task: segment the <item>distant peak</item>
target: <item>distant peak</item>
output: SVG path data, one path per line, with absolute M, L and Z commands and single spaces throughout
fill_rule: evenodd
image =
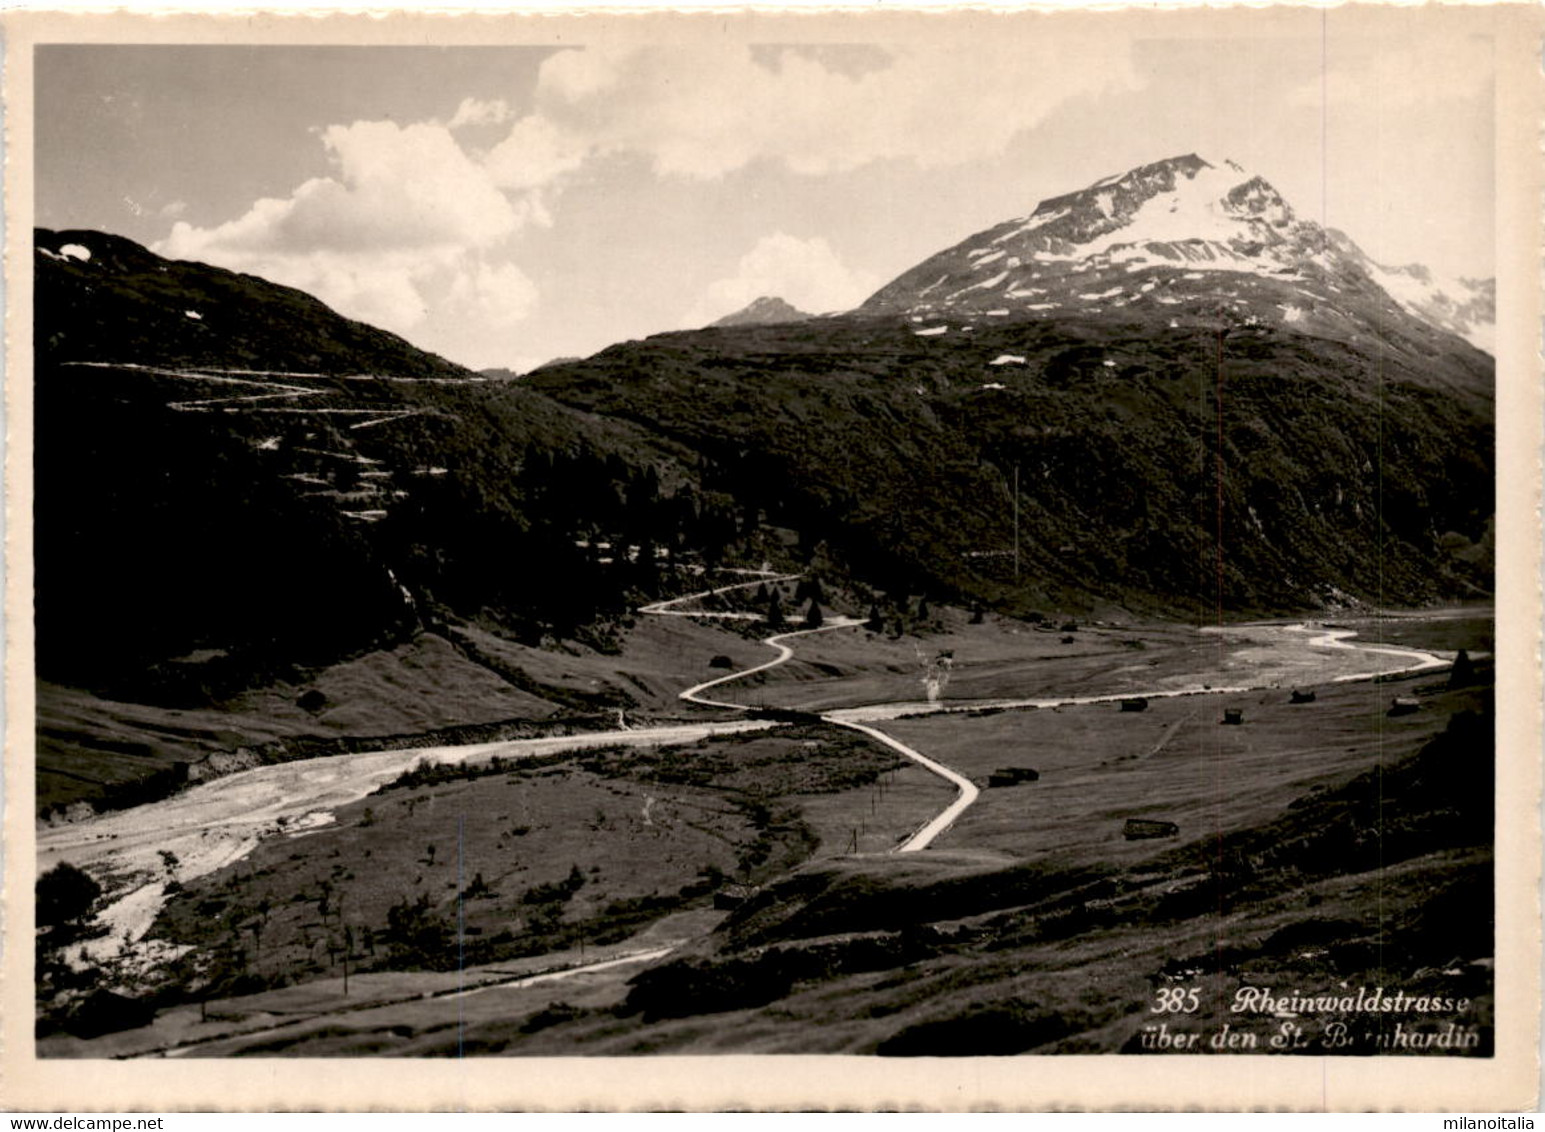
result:
M 738 311 L 723 317 L 710 324 L 714 327 L 726 327 L 794 322 L 808 320 L 813 316 L 796 308 L 780 297 L 763 295 Z

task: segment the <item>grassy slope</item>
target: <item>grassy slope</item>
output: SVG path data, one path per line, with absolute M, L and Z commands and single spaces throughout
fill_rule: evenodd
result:
M 982 818 L 967 817 L 943 844 L 1000 845 L 1038 853 L 1036 862 L 1008 868 L 949 856 L 882 869 L 863 859 L 806 871 L 722 931 L 718 949 L 668 975 L 637 980 L 625 1006 L 619 993 L 569 1025 L 511 1045 L 514 1051 L 538 1053 L 576 1047 L 598 1054 L 637 1051 L 887 1052 L 945 1054 L 1132 1050 L 1159 987 L 1197 987 L 1202 1009 L 1185 1027 L 1210 1034 L 1225 1020 L 1265 1036 L 1277 1020 L 1253 1018 L 1244 1026 L 1226 1010 L 1235 988 L 1252 983 L 1324 993 L 1342 982 L 1471 997 L 1477 1003 L 1457 1021 L 1490 1028 L 1489 978 L 1490 929 L 1490 778 L 1475 770 L 1475 745 L 1490 736 L 1485 724 L 1461 729 L 1413 756 L 1404 742 L 1371 772 L 1369 754 L 1345 754 L 1339 773 L 1328 773 L 1323 758 L 1278 776 L 1299 782 L 1229 798 L 1214 833 L 1177 850 L 1161 842 L 1121 842 L 1117 817 L 1140 809 L 1149 792 L 1133 781 L 1128 804 L 1099 821 L 1101 803 L 1066 798 L 1099 833 L 1061 843 L 1035 819 L 1003 820 L 1049 782 L 987 794 Z M 720 1001 L 678 1011 L 668 1004 L 681 976 L 707 984 L 716 970 L 727 987 Z M 1357 1019 L 1364 1054 L 1392 1021 Z M 1283 761 L 1295 765 L 1317 745 L 1281 736 Z M 1473 696 L 1437 697 L 1433 717 L 1480 700 Z M 1457 757 L 1468 768 L 1457 789 L 1448 769 Z M 1429 1030 L 1456 1018 L 1452 1013 L 1420 1021 Z M 1098 788 L 1086 773 L 1083 794 Z
M 781 874 L 811 855 L 840 852 L 833 814 L 854 814 L 883 789 L 879 776 L 897 767 L 895 755 L 849 732 L 819 726 L 658 750 L 611 750 L 520 765 L 414 775 L 338 812 L 334 825 L 261 844 L 246 860 L 193 881 L 169 902 L 155 931 L 163 938 L 197 948 L 184 966 L 206 972 L 237 962 L 243 976 L 300 983 L 338 973 L 318 965 L 330 936 L 340 952 L 345 923 L 355 933 L 358 967 L 444 969 L 557 950 L 570 942 L 613 943 L 662 915 L 703 902 L 730 878 L 752 884 Z M 392 904 L 421 899 L 443 929 L 456 923 L 470 940 L 458 946 L 446 936 L 435 949 L 403 947 L 388 915 Z M 904 804 L 869 820 L 878 833 L 888 821 L 901 825 L 881 837 L 888 842 L 928 815 L 938 798 L 928 796 L 921 807 Z M 538 893 L 564 885 L 572 869 L 582 881 L 573 890 L 538 898 Z M 812 825 L 800 816 L 807 803 L 821 811 Z

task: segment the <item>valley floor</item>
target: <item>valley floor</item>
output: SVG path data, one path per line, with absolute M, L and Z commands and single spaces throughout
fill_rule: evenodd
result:
M 1490 611 L 1334 628 L 1249 624 L 1207 634 L 1180 627 L 1098 624 L 1055 632 L 943 610 L 930 637 L 894 639 L 842 621 L 786 641 L 793 657 L 735 680 L 770 654 L 688 603 L 639 620 L 640 642 L 615 664 L 664 711 L 670 686 L 723 702 L 782 709 L 786 719 L 702 708 L 699 722 L 571 736 L 343 755 L 246 770 L 145 807 L 41 831 L 43 865 L 66 859 L 101 875 L 118 894 L 94 959 L 120 989 L 151 987 L 161 1010 L 153 1024 L 94 1037 L 54 1031 L 39 1041 L 44 1056 L 706 1052 L 1171 1052 L 1173 1034 L 1249 1033 L 1264 1044 L 1280 1030 L 1229 1011 L 1241 985 L 1402 987 L 1464 1006 L 1405 1019 L 1327 1014 L 1292 1052 L 1322 1053 L 1329 1033 L 1356 1045 L 1342 1052 L 1406 1052 L 1414 1030 L 1474 1035 L 1458 1052 L 1487 1052 L 1490 1040 L 1490 793 L 1433 788 L 1454 758 L 1490 768 L 1488 688 L 1447 686 L 1452 649 L 1489 650 Z M 1010 768 L 1035 776 L 1019 785 L 991 784 Z M 176 852 L 176 875 L 157 875 L 165 847 Z M 889 748 L 843 724 L 878 726 Z M 1316 692 L 1313 703 L 1290 703 L 1289 689 Z M 1420 706 L 1390 715 L 1396 695 Z

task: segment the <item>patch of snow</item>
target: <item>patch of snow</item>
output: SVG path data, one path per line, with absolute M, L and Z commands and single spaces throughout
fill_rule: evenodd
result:
M 1227 164 L 1221 168 L 1204 167 L 1191 176 L 1178 175 L 1173 190 L 1155 194 L 1124 220 L 1116 216 L 1110 192 L 1092 193 L 1093 204 L 1115 225 L 1074 249 L 1071 255 L 1038 252 L 1037 259 L 1069 261 L 1107 254 L 1113 262 L 1157 262 L 1180 259 L 1227 263 L 1234 270 L 1268 275 L 1284 265 L 1274 232 L 1290 228 L 1296 219 L 1284 203 L 1253 190 L 1241 205 L 1229 201 L 1229 193 L 1248 181 L 1248 173 Z M 1292 241 L 1285 241 L 1281 250 L 1291 249 Z
M 949 328 L 946 324 L 941 326 L 931 327 L 913 331 L 915 336 L 935 336 L 945 334 Z
M 979 390 L 1004 390 L 1008 387 L 1001 383 L 993 382 L 991 383 L 984 383 L 979 386 Z
M 1066 207 L 1044 215 L 1034 214 L 1024 220 L 1018 228 L 1011 230 L 996 238 L 993 243 L 998 244 L 1017 236 L 1027 234 L 1041 227 L 1067 216 L 1071 210 Z
M 1000 249 L 989 254 L 979 259 L 972 265 L 973 269 L 979 269 L 1004 257 L 1006 253 Z
M 201 322 L 203 317 L 201 313 L 195 310 L 185 310 L 183 315 L 187 318 Z
M 1006 309 L 996 309 L 985 312 L 988 317 L 1004 317 L 1009 315 L 1010 311 Z
M 258 441 L 254 446 L 257 450 L 266 451 L 275 451 L 279 449 L 281 438 L 278 436 L 271 436 Z
M 952 293 L 948 298 L 953 299 L 958 296 L 976 290 L 986 290 L 995 288 L 1002 284 L 1008 277 L 1009 271 L 1003 271 L 989 278 L 960 289 Z
M 1296 323 L 1302 321 L 1305 315 L 1304 309 L 1294 305 L 1280 304 L 1279 305 L 1283 312 L 1284 321 L 1291 323 Z
M 1024 309 L 1033 311 L 1038 310 L 1045 310 L 1056 309 L 1059 304 L 1055 303 L 1042 303 L 1038 304 L 1029 304 Z
M 1172 318 L 1169 322 L 1169 328 L 1174 329 L 1178 328 L 1179 324 L 1177 319 Z
M 1012 364 L 1023 365 L 1026 363 L 1026 357 L 1009 354 L 1002 354 L 989 363 L 991 366 L 999 366 Z
M 1114 297 L 1123 293 L 1124 287 L 1118 286 L 1109 290 L 1098 293 L 1080 293 L 1078 297 L 1085 300 L 1100 300 Z
M 947 281 L 949 275 L 945 274 L 940 276 L 936 281 L 925 288 L 919 294 L 919 298 L 925 296 Z
M 92 254 L 89 248 L 81 244 L 71 243 L 62 246 L 59 251 L 61 257 L 77 259 L 82 262 L 90 262 Z
M 1102 365 L 1106 368 L 1115 368 L 1117 363 L 1112 359 L 1102 359 Z

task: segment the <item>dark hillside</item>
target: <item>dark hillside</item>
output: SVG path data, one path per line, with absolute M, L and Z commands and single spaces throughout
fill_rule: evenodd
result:
M 196 263 L 165 259 L 122 237 L 94 231 L 35 230 L 35 348 L 38 365 L 69 361 L 208 366 L 316 373 L 373 373 L 407 376 L 468 377 L 465 369 L 414 347 L 396 335 L 340 316 L 310 294 L 254 277 Z M 60 252 L 71 246 L 86 249 L 89 259 Z
M 487 380 L 363 324 L 348 322 L 305 294 L 207 266 L 163 260 L 127 240 L 96 232 L 38 233 L 35 490 L 39 677 L 134 699 L 203 703 L 303 666 L 326 663 L 460 620 L 483 622 L 523 639 L 572 635 L 624 609 L 623 593 L 661 584 L 655 572 L 580 546 L 619 532 L 674 550 L 691 547 L 714 514 L 690 489 L 695 455 L 632 425 L 577 412 L 515 383 Z
M 920 337 L 903 322 L 848 317 L 792 326 L 722 329 L 660 336 L 530 376 L 530 386 L 575 407 L 652 426 L 713 460 L 719 488 L 776 523 L 798 526 L 882 588 L 939 588 L 1024 609 L 1108 600 L 1190 615 L 1200 610 L 1266 611 L 1320 605 L 1344 595 L 1400 604 L 1488 590 L 1490 569 L 1456 554 L 1484 541 L 1492 505 L 1490 378 L 1477 351 L 1473 370 L 1448 375 L 1476 392 L 1461 398 L 1431 384 L 1431 374 L 1352 344 L 1264 329 L 1229 331 L 1094 319 L 1005 320 L 940 337 Z M 1013 482 L 1015 465 L 1020 475 L 1021 586 L 1013 584 Z

